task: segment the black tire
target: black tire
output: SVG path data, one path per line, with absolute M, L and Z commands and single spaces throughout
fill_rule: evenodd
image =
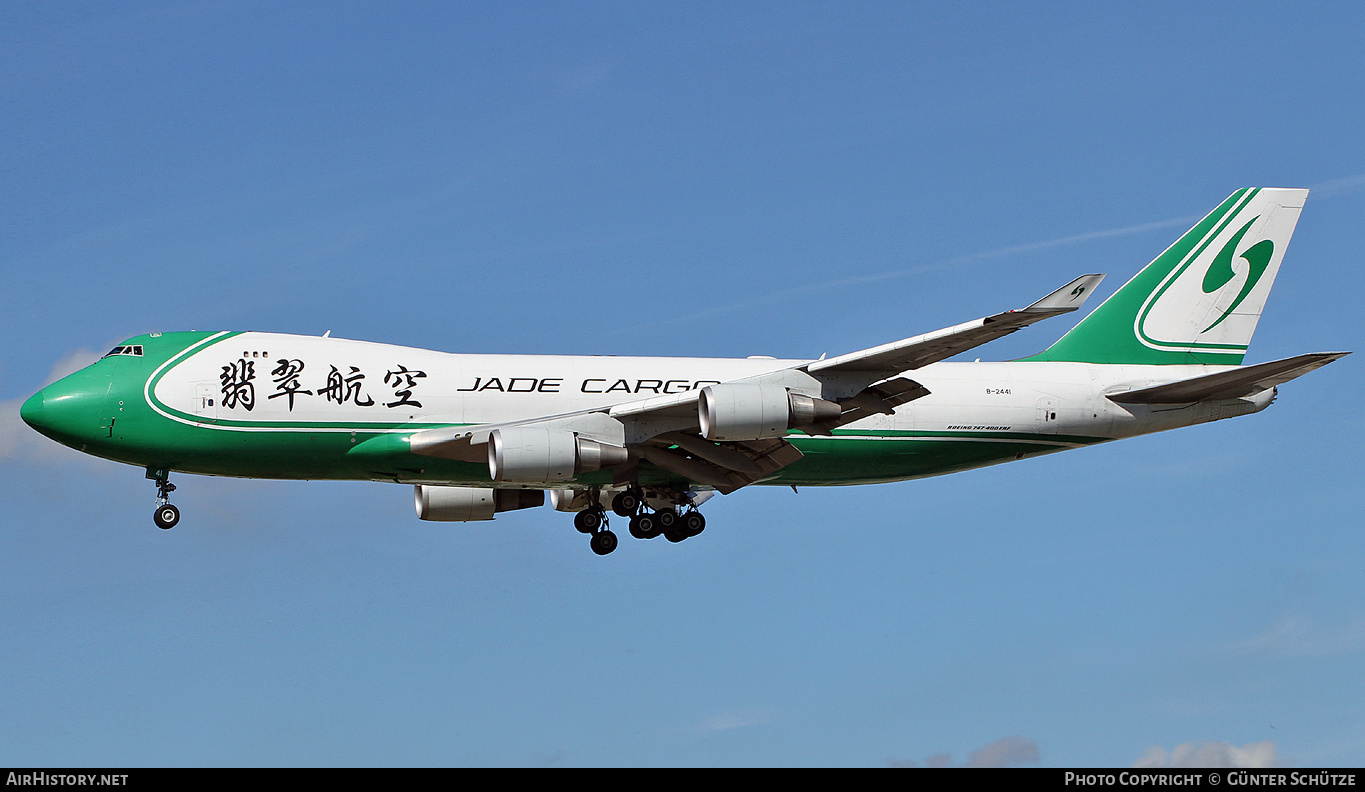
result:
M 597 532 L 602 526 L 604 522 L 603 515 L 597 511 L 591 509 L 577 512 L 574 517 L 574 526 L 580 533 L 591 534 Z
M 641 501 L 639 497 L 635 492 L 627 490 L 619 493 L 612 499 L 612 508 L 613 512 L 622 517 L 633 517 L 640 509 Z
M 679 517 L 676 511 L 671 508 L 664 508 L 656 511 L 654 515 L 656 522 L 660 529 L 665 533 L 673 529 L 678 522 Z
M 651 539 L 657 537 L 662 532 L 658 522 L 653 514 L 641 514 L 631 518 L 630 524 L 630 533 L 635 537 L 641 539 Z
M 689 535 L 680 529 L 675 529 L 664 532 L 664 536 L 670 543 L 677 543 L 682 541 L 689 537 Z
M 160 528 L 164 530 L 168 530 L 174 527 L 178 522 L 180 518 L 179 510 L 175 506 L 168 503 L 160 506 L 154 512 L 154 523 Z
M 618 540 L 615 534 L 609 530 L 604 530 L 593 534 L 590 544 L 593 552 L 599 555 L 606 555 L 615 550 L 618 544 Z
M 705 518 L 700 512 L 692 511 L 679 517 L 678 527 L 689 536 L 695 536 L 701 533 L 705 527 Z

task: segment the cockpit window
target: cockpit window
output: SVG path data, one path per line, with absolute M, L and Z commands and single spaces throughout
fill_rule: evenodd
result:
M 127 345 L 125 346 L 118 346 L 109 351 L 104 357 L 107 357 L 119 355 L 143 356 L 143 345 Z

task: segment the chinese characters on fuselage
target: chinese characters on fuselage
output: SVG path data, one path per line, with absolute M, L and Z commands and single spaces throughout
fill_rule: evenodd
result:
M 270 373 L 276 390 L 266 398 L 287 397 L 288 411 L 293 411 L 297 398 L 304 396 L 321 397 L 327 402 L 339 405 L 348 403 L 362 407 L 376 406 L 375 400 L 366 393 L 366 375 L 356 366 L 345 366 L 345 371 L 332 364 L 324 382 L 316 391 L 304 387 L 303 377 L 307 367 L 304 360 L 281 358 Z M 219 377 L 223 396 L 222 406 L 229 409 L 241 408 L 251 412 L 256 404 L 255 391 L 256 369 L 253 361 L 243 358 L 223 366 Z M 421 407 L 421 403 L 412 397 L 420 379 L 427 377 L 425 372 L 399 365 L 385 373 L 383 382 L 392 388 L 396 400 L 384 403 L 387 408 L 406 406 Z
M 255 402 L 255 387 L 252 381 L 255 377 L 254 362 L 243 359 L 222 367 L 220 378 L 223 396 L 222 405 L 227 408 L 235 408 L 240 406 L 249 411 L 253 409 Z
M 300 374 L 304 368 L 303 362 L 299 360 L 280 359 L 275 369 L 271 372 L 277 387 L 277 392 L 270 395 L 267 399 L 272 399 L 282 396 L 288 396 L 289 411 L 293 410 L 295 394 L 300 393 L 310 395 L 314 393 L 309 390 L 303 390 L 298 380 Z

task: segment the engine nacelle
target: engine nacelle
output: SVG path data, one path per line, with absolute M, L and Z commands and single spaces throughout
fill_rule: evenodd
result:
M 498 489 L 424 485 L 415 485 L 415 505 L 419 519 L 431 521 L 475 521 L 492 520 L 495 513 L 544 505 L 545 495 L 542 490 L 502 490 Z
M 551 489 L 548 495 L 550 504 L 555 510 L 563 512 L 577 512 L 588 508 L 595 503 L 589 496 L 589 492 L 585 490 L 563 489 Z
M 545 427 L 526 426 L 496 429 L 491 432 L 488 445 L 490 476 L 496 481 L 538 483 L 570 480 L 578 473 L 597 470 L 625 463 L 629 457 L 625 448 L 579 437 L 573 432 Z
M 744 383 L 726 383 L 704 387 L 698 400 L 699 420 L 703 436 L 712 441 L 750 440 L 782 437 L 790 429 L 837 417 L 843 409 L 837 403 L 792 392 L 779 385 Z

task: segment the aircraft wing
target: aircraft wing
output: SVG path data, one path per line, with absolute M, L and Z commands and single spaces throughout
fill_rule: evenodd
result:
M 1089 274 L 1076 279 L 1023 309 L 1004 312 L 933 332 L 807 364 L 804 369 L 812 375 L 823 380 L 844 383 L 844 390 L 855 386 L 860 390 L 880 380 L 942 360 L 1014 332 L 1038 321 L 1077 310 L 1103 278 L 1103 274 Z
M 1306 354 L 1271 362 L 1247 366 L 1139 390 L 1109 394 L 1108 399 L 1121 404 L 1185 404 L 1208 400 L 1234 399 L 1254 395 L 1289 381 L 1345 356 L 1349 352 L 1331 352 Z
M 618 480 L 629 481 L 639 459 L 725 493 L 767 477 L 803 456 L 798 449 L 779 435 L 753 439 L 707 439 L 700 419 L 702 390 L 656 396 L 579 412 L 504 424 L 441 428 L 417 432 L 407 438 L 413 453 L 476 462 L 488 457 L 490 439 L 495 431 L 531 426 L 570 432 L 578 437 L 628 452 L 628 461 L 614 466 Z M 1001 313 L 956 326 L 872 348 L 710 387 L 758 386 L 778 395 L 785 410 L 789 398 L 817 405 L 814 419 L 795 428 L 809 434 L 829 434 L 833 429 L 874 414 L 892 412 L 895 407 L 930 393 L 919 383 L 898 374 L 936 362 L 1008 334 L 1043 319 L 1074 311 L 1082 304 L 1104 275 L 1084 275 L 1023 309 Z

